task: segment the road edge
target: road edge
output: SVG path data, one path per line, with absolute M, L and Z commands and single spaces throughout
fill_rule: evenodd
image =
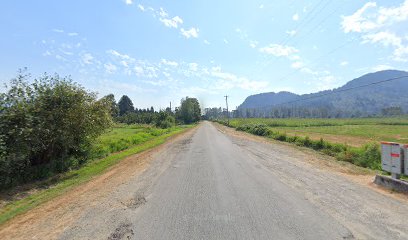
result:
M 98 177 L 113 169 L 122 161 L 129 157 L 138 155 L 155 150 L 176 138 L 189 132 L 197 128 L 198 124 L 197 124 L 170 133 L 164 134 L 141 144 L 133 146 L 120 152 L 112 154 L 108 156 L 83 167 L 84 168 L 91 167 L 95 167 L 95 165 L 99 165 L 99 169 L 93 174 L 81 178 L 76 176 L 64 180 L 51 187 L 35 193 L 25 198 L 11 202 L 0 209 L 0 229 L 6 226 L 9 221 L 26 213 L 33 209 L 37 208 L 53 199 L 69 193 Z

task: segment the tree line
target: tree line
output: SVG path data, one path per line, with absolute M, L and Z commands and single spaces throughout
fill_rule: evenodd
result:
M 196 98 L 183 98 L 180 107 L 173 111 L 169 109 L 157 112 L 153 108 L 147 109 L 135 109 L 130 99 L 124 95 L 117 104 L 112 93 L 99 99 L 96 93 L 87 90 L 75 82 L 71 78 L 45 74 L 33 80 L 24 70 L 20 70 L 16 78 L 12 79 L 6 88 L 6 92 L 0 93 L 0 189 L 6 188 L 34 180 L 44 178 L 79 167 L 91 159 L 92 149 L 94 140 L 117 122 L 131 124 L 150 124 L 162 128 L 172 127 L 176 124 L 190 124 L 200 120 L 200 107 Z
M 400 106 L 382 108 L 380 113 L 376 114 L 368 114 L 358 110 L 350 111 L 339 109 L 335 109 L 331 107 L 319 106 L 314 107 L 292 106 L 282 106 L 280 107 L 275 107 L 267 109 L 265 108 L 239 108 L 228 113 L 227 114 L 226 109 L 218 108 L 208 108 L 204 109 L 204 119 L 215 119 L 226 118 L 228 114 L 230 118 L 348 118 L 371 117 L 386 117 L 401 116 L 405 114 L 403 110 Z

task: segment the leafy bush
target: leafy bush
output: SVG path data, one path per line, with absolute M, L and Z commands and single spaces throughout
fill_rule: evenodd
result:
M 163 111 L 160 111 L 156 120 L 156 127 L 162 128 L 163 129 L 170 128 L 175 126 L 175 119 L 174 117 L 170 115 L 170 113 Z
M 62 78 L 57 75 L 52 76 L 44 75 L 32 83 L 27 80 L 31 77 L 20 70 L 19 76 L 11 81 L 8 92 L 0 94 L 0 188 L 11 186 L 21 182 L 47 177 L 55 173 L 62 172 L 85 162 L 89 155 L 93 139 L 100 135 L 111 123 L 111 111 L 109 103 L 104 100 L 97 100 L 95 93 L 89 92 L 68 78 Z

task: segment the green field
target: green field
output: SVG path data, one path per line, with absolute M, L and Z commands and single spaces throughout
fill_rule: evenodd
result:
M 408 143 L 408 117 L 404 118 L 375 118 L 353 119 L 232 119 L 229 124 L 234 127 L 238 127 L 247 124 L 264 124 L 272 130 L 292 136 L 308 136 L 312 139 L 318 139 L 322 138 L 330 142 L 347 144 L 353 146 L 361 146 L 370 141 L 378 142 L 383 141 L 391 141 L 403 143 Z
M 230 119 L 230 126 L 240 131 L 244 131 L 253 134 L 313 149 L 334 157 L 338 160 L 348 162 L 359 166 L 376 170 L 381 170 L 381 164 L 380 141 L 392 141 L 402 143 L 408 143 L 408 117 L 402 117 L 398 118 L 373 118 L 351 119 L 250 119 Z M 227 125 L 225 119 L 217 122 Z
M 186 130 L 195 125 L 183 126 L 179 126 L 168 129 L 160 129 L 145 125 L 117 125 L 98 138 L 95 143 L 94 158 L 82 167 L 59 175 L 55 177 L 24 186 L 20 186 L 17 190 L 12 190 L 0 193 L 0 225 L 10 219 L 60 195 L 102 173 L 115 164 L 126 157 L 135 154 L 162 144 L 170 137 Z M 23 198 L 17 196 L 25 195 L 34 189 L 37 191 L 33 194 L 29 194 Z
M 164 129 L 156 128 L 149 125 L 135 125 L 117 124 L 116 126 L 109 130 L 104 134 L 99 137 L 96 142 L 94 148 L 94 157 L 102 157 L 112 153 L 124 150 L 130 147 L 130 146 L 140 144 L 159 136 L 164 134 L 174 132 L 185 127 L 179 127 Z

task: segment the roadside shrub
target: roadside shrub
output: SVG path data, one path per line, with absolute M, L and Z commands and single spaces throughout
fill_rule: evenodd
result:
M 381 153 L 379 144 L 375 143 L 368 143 L 363 146 L 363 147 L 359 155 L 356 159 L 355 163 L 360 166 L 378 170 L 382 169 L 381 168 Z
M 249 132 L 249 131 L 252 127 L 252 125 L 245 124 L 238 126 L 236 129 L 236 130 L 241 131 Z
M 321 137 L 320 140 L 316 141 L 312 141 L 312 148 L 315 150 L 320 150 L 324 148 L 325 148 L 325 143 L 323 139 Z
M 91 151 L 92 141 L 112 124 L 110 104 L 103 99 L 97 100 L 96 93 L 89 92 L 68 78 L 62 78 L 57 75 L 51 76 L 46 74 L 30 83 L 28 75 L 21 71 L 19 75 L 11 81 L 7 92 L 0 94 L 0 189 L 31 180 L 48 177 L 54 174 L 68 170 L 86 161 Z
M 287 142 L 291 143 L 295 143 L 297 141 L 298 137 L 299 136 L 287 136 L 286 139 Z
M 272 133 L 271 131 L 266 125 L 262 124 L 256 124 L 250 131 L 254 134 L 260 136 L 267 136 L 271 134 Z
M 359 155 L 358 151 L 349 147 L 348 147 L 343 151 L 341 152 L 336 155 L 336 159 L 340 161 L 346 161 L 344 162 L 354 163 L 355 161 L 355 160 Z
M 170 113 L 164 111 L 160 111 L 157 118 L 155 121 L 156 121 L 155 126 L 156 124 L 156 127 L 164 129 L 174 127 L 175 125 L 175 119 L 174 117 L 170 115 Z
M 275 140 L 284 141 L 288 140 L 287 139 L 287 137 L 286 133 L 284 133 L 276 132 L 273 137 Z

